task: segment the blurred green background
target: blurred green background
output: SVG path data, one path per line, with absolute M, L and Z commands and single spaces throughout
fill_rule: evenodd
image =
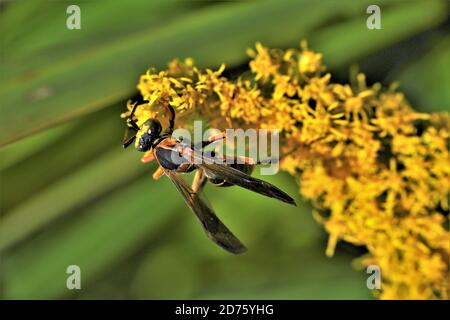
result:
M 448 1 L 429 0 L 407 1 L 376 1 L 381 8 L 382 30 L 368 30 L 366 8 L 375 1 L 358 0 L 232 1 L 45 1 L 2 1 L 0 20 L 1 53 L 0 78 L 0 189 L 0 286 L 2 299 L 93 298 L 136 299 L 171 298 L 206 298 L 371 299 L 364 271 L 352 269 L 352 260 L 364 253 L 364 249 L 341 242 L 333 259 L 325 257 L 327 235 L 312 218 L 310 205 L 298 196 L 297 182 L 284 172 L 266 179 L 296 196 L 297 208 L 236 188 L 207 188 L 206 193 L 219 216 L 250 249 L 244 256 L 231 256 L 207 239 L 198 223 L 168 180 L 152 181 L 154 167 L 140 164 L 138 152 L 121 148 L 124 124 L 119 117 L 127 99 L 135 95 L 138 76 L 150 67 L 164 68 L 170 59 L 192 56 L 201 67 L 214 67 L 226 62 L 229 77 L 245 70 L 248 62 L 245 50 L 257 41 L 272 47 L 298 47 L 300 39 L 307 39 L 311 48 L 322 53 L 335 82 L 348 82 L 348 72 L 354 64 L 367 74 L 369 83 L 380 81 L 385 84 L 398 80 L 413 105 L 423 111 L 449 110 L 450 45 L 447 26 Z M 73 264 L 80 266 L 82 290 L 67 290 L 66 285 L 66 267 Z M 68 30 L 66 9 L 72 3 L 81 7 L 81 30 Z

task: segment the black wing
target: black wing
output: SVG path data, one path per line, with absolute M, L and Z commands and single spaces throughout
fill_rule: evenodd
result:
M 213 211 L 186 183 L 183 179 L 174 172 L 165 169 L 166 174 L 174 184 L 183 197 L 185 201 L 198 218 L 210 239 L 226 250 L 234 254 L 240 254 L 246 251 L 246 248 L 220 220 Z
M 225 164 L 215 163 L 217 159 L 210 157 L 192 149 L 188 149 L 184 148 L 184 157 L 195 163 L 199 167 L 204 170 L 207 176 L 222 179 L 229 183 L 242 187 L 266 196 L 274 198 L 292 205 L 296 205 L 295 200 L 287 194 L 275 186 L 262 180 L 255 178 Z

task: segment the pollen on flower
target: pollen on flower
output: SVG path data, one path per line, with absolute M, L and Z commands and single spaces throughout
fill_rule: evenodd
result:
M 383 88 L 381 84 L 367 85 L 364 74 L 357 74 L 353 85 L 333 83 L 331 73 L 326 73 L 321 54 L 310 50 L 303 41 L 300 49 L 279 50 L 267 48 L 257 42 L 255 50 L 249 49 L 251 76 L 230 80 L 223 76 L 224 64 L 217 70 L 199 70 L 192 59 L 171 61 L 166 71 L 150 70 L 139 79 L 138 88 L 146 103 L 137 109 L 135 115 L 139 124 L 155 114 L 159 107 L 170 104 L 180 112 L 177 125 L 186 126 L 187 116 L 194 113 L 208 121 L 211 126 L 219 129 L 234 128 L 264 128 L 281 130 L 281 167 L 299 180 L 300 192 L 315 205 L 314 216 L 330 235 L 326 254 L 331 257 L 339 240 L 367 247 L 369 253 L 357 261 L 361 266 L 375 264 L 381 268 L 383 277 L 382 290 L 374 295 L 381 298 L 449 299 L 449 270 L 450 238 L 449 229 L 450 157 L 449 153 L 450 117 L 448 113 L 426 114 L 414 111 L 402 93 L 397 91 L 395 87 Z M 133 106 L 129 104 L 123 117 L 128 116 Z

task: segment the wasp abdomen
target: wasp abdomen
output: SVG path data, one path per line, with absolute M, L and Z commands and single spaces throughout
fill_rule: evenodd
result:
M 185 158 L 180 155 L 178 151 L 172 149 L 168 149 L 163 147 L 157 147 L 155 150 L 156 156 L 160 164 L 164 169 L 174 171 L 185 172 L 189 172 L 195 170 L 195 166 L 187 161 Z
M 225 181 L 226 180 L 215 178 L 208 178 L 209 182 L 215 186 L 222 187 L 232 186 L 232 184 Z
M 228 182 L 224 179 L 218 178 L 210 174 L 206 174 L 207 178 L 208 178 L 209 182 L 215 186 L 222 187 L 226 187 L 231 186 L 234 184 Z M 242 172 L 246 174 L 251 175 L 252 171 L 253 171 L 254 165 L 244 164 L 234 163 L 229 165 L 229 166 Z

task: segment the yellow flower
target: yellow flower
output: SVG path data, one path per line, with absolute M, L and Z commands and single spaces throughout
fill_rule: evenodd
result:
M 450 156 L 449 152 L 450 118 L 448 114 L 425 114 L 414 111 L 402 93 L 395 90 L 395 85 L 385 89 L 378 83 L 368 87 L 363 74 L 357 74 L 354 85 L 333 83 L 330 73 L 324 74 L 325 67 L 322 63 L 322 55 L 310 50 L 304 41 L 300 49 L 270 50 L 257 42 L 256 51 L 250 50 L 252 58 L 249 64 L 253 76 L 232 81 L 222 76 L 224 65 L 215 71 L 197 69 L 192 59 L 171 61 L 167 71 L 149 71 L 140 78 L 138 88 L 143 98 L 148 101 L 137 109 L 135 115 L 139 124 L 157 113 L 167 103 L 179 110 L 177 126 L 188 126 L 187 115 L 195 113 L 207 120 L 212 127 L 223 129 L 230 127 L 279 129 L 281 137 L 281 168 L 293 175 L 299 181 L 301 194 L 314 204 L 314 218 L 323 226 L 330 235 L 326 255 L 333 255 L 337 242 L 341 240 L 366 247 L 369 253 L 356 261 L 362 265 L 376 264 L 381 268 L 383 279 L 381 292 L 374 292 L 375 296 L 384 299 L 400 298 L 419 299 L 449 299 L 449 273 L 450 237 L 448 226 L 450 183 Z M 123 117 L 129 116 L 133 106 L 130 102 Z
M 298 68 L 300 73 L 304 74 L 311 73 L 315 73 L 321 71 L 322 71 L 322 55 L 314 52 L 310 50 L 305 50 L 301 53 L 300 58 L 298 64 Z
M 256 56 L 249 64 L 251 70 L 255 73 L 255 80 L 259 80 L 266 81 L 272 76 L 276 74 L 278 70 L 278 66 L 272 58 L 267 48 L 263 47 L 261 43 L 256 43 L 256 53 L 252 52 L 250 53 Z

